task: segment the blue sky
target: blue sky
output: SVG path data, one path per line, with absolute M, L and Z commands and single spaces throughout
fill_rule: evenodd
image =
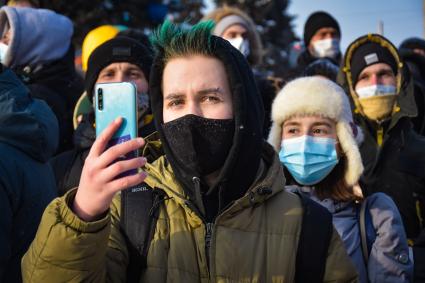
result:
M 308 15 L 315 11 L 320 10 L 328 12 L 336 18 L 341 26 L 342 36 L 341 48 L 345 50 L 349 43 L 358 37 L 369 32 L 377 32 L 379 20 L 383 21 L 384 27 L 384 36 L 391 40 L 397 47 L 404 39 L 414 36 L 423 38 L 424 33 L 423 20 L 423 7 L 422 0 L 291 0 L 288 9 L 288 13 L 297 17 L 292 21 L 295 33 L 302 39 L 303 27 Z

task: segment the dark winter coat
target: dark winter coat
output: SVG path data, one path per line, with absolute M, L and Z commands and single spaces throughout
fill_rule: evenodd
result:
M 51 10 L 4 6 L 0 10 L 0 33 L 3 34 L 10 29 L 11 37 L 8 49 L 3 60 L 4 64 L 15 71 L 30 90 L 32 97 L 44 100 L 52 109 L 58 121 L 60 131 L 58 152 L 72 148 L 72 113 L 75 104 L 83 89 L 82 78 L 76 73 L 74 65 L 74 50 L 71 44 L 71 40 L 73 32 L 73 24 L 70 19 Z
M 392 115 L 390 119 L 380 124 L 371 121 L 355 110 L 354 118 L 356 123 L 361 126 L 365 137 L 360 149 L 365 170 L 360 180 L 360 184 L 366 196 L 376 192 L 383 192 L 390 196 L 396 204 L 402 217 L 407 237 L 413 240 L 420 234 L 422 224 L 420 219 L 424 219 L 425 213 L 425 138 L 416 133 L 412 126 L 411 119 L 417 115 L 417 111 L 414 96 L 414 84 L 404 73 L 408 70 L 404 67 L 401 71 L 401 90 L 397 97 L 398 111 Z M 346 73 L 340 72 L 338 79 L 339 84 L 343 87 L 351 98 L 356 93 L 351 93 Z M 381 146 L 378 141 L 379 133 L 383 133 Z M 349 69 L 349 66 L 344 66 L 344 69 Z
M 44 100 L 51 108 L 56 116 L 60 126 L 60 137 L 57 153 L 59 153 L 72 148 L 72 141 L 73 129 L 72 120 L 73 110 L 79 96 L 83 91 L 83 79 L 76 73 L 74 65 L 74 48 L 71 46 L 65 56 L 55 61 L 45 64 L 31 65 L 15 67 L 14 70 L 30 90 L 32 97 Z
M 321 58 L 319 58 L 312 56 L 308 49 L 306 48 L 299 56 L 297 59 L 297 69 L 296 73 L 300 74 L 304 71 L 306 67 L 312 63 Z M 326 59 L 330 60 L 333 63 L 337 65 L 339 65 L 339 63 L 341 60 L 341 54 L 339 54 L 335 60 L 331 58 L 326 57 Z
M 414 95 L 417 108 L 417 116 L 412 119 L 413 126 L 416 132 L 422 135 L 425 135 L 425 57 L 421 55 L 416 53 L 409 49 L 400 49 L 400 55 L 402 60 L 407 66 L 414 83 Z
M 58 124 L 54 115 L 45 102 L 31 98 L 27 88 L 23 85 L 13 72 L 6 69 L 0 76 L 0 210 L 0 282 L 21 282 L 21 270 L 20 266 L 21 258 L 28 248 L 34 237 L 43 212 L 48 203 L 56 196 L 56 190 L 53 173 L 47 161 L 52 156 L 56 149 L 58 141 Z

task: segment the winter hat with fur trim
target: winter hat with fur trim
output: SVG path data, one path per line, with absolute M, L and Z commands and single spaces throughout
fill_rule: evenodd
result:
M 342 88 L 333 82 L 327 79 L 318 77 L 303 77 L 290 82 L 279 92 L 274 101 L 272 107 L 272 125 L 268 139 L 268 141 L 278 153 L 281 147 L 282 127 L 283 123 L 289 118 L 299 115 L 312 114 L 318 114 L 336 121 L 336 125 L 337 137 L 342 150 L 347 159 L 347 166 L 345 174 L 345 180 L 348 185 L 355 185 L 363 171 L 363 167 L 361 157 L 358 146 L 363 140 L 363 135 L 361 130 L 358 126 L 354 124 L 349 101 L 347 96 Z

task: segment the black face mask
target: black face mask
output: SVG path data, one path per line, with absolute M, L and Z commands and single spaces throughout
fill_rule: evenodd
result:
M 223 166 L 233 142 L 234 130 L 235 127 L 233 119 L 209 119 L 190 114 L 166 123 L 162 125 L 165 137 L 175 158 L 182 164 L 204 176 L 214 172 Z

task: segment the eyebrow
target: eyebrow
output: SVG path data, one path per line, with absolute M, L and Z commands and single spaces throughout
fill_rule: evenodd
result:
M 104 73 L 112 72 L 116 72 L 117 71 L 116 67 L 112 67 L 108 66 L 106 67 L 99 72 L 99 76 L 100 75 Z
M 326 126 L 331 127 L 331 124 L 327 122 L 321 121 L 320 122 L 316 122 L 312 123 L 312 126 L 322 126 L 322 125 Z M 299 126 L 302 124 L 298 122 L 288 122 L 283 124 L 284 127 L 291 126 Z
M 220 88 L 218 87 L 214 88 L 211 88 L 203 89 L 197 92 L 197 94 L 201 94 L 202 95 L 210 93 L 221 94 L 223 94 Z
M 131 66 L 127 68 L 126 71 L 136 71 L 143 72 L 141 69 L 136 66 Z
M 284 123 L 283 127 L 284 125 L 284 127 L 291 126 L 300 126 L 300 123 L 298 122 L 286 122 L 288 123 Z
M 330 123 L 328 122 L 321 121 L 319 122 L 315 122 L 311 125 L 314 126 L 320 126 L 324 125 L 325 126 L 332 127 Z
M 179 93 L 171 93 L 167 95 L 164 98 L 164 99 L 169 100 L 174 99 L 178 99 L 183 97 L 186 95 Z
M 204 95 L 209 93 L 213 93 L 222 95 L 223 93 L 219 87 L 215 87 L 217 88 L 208 88 L 200 90 L 196 93 L 199 95 Z M 183 93 L 175 92 L 176 93 L 171 93 L 165 96 L 164 99 L 167 100 L 173 99 L 177 99 L 187 96 Z

